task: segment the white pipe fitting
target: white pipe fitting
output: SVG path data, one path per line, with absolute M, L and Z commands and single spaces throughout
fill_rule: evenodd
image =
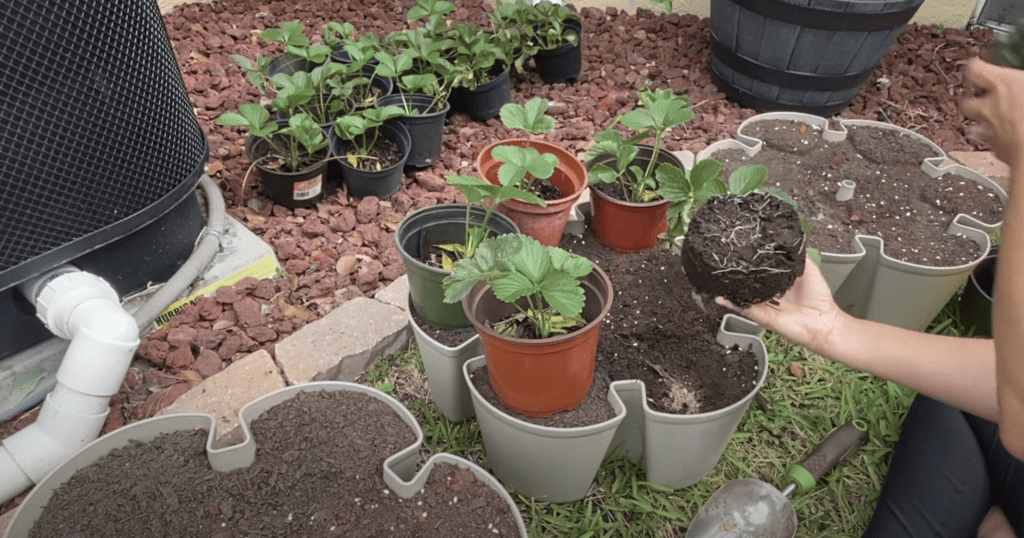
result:
M 139 342 L 137 322 L 121 306 L 117 293 L 108 283 L 93 275 L 62 268 L 43 276 L 35 282 L 21 288 L 37 306 L 38 315 L 55 334 L 72 341 L 57 372 L 57 385 L 47 397 L 36 421 L 4 441 L 0 453 L 0 505 L 40 480 L 52 470 L 98 436 L 109 412 L 109 400 L 119 390 Z
M 836 196 L 836 201 L 847 201 L 852 200 L 856 184 L 853 180 L 844 180 L 839 183 L 839 187 Z

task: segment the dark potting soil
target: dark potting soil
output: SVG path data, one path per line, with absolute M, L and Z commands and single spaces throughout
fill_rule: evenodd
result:
M 449 347 L 457 347 L 472 337 L 476 335 L 476 331 L 471 326 L 463 329 L 443 329 L 434 327 L 428 324 L 416 310 L 410 301 L 411 314 L 414 321 L 420 329 L 434 340 L 443 345 Z
M 144 444 L 138 442 L 114 451 L 79 472 L 58 489 L 29 536 L 34 537 L 76 536 L 87 537 L 135 536 L 228 538 L 239 536 L 339 537 L 420 536 L 453 537 L 516 536 L 515 518 L 498 493 L 476 479 L 472 472 L 446 464 L 435 467 L 423 491 L 406 501 L 387 489 L 382 477 L 383 459 L 416 441 L 411 430 L 387 404 L 365 394 L 323 391 L 303 393 L 270 409 L 251 424 L 257 447 L 256 459 L 250 467 L 225 473 L 210 470 L 205 451 L 205 431 L 177 432 Z
M 546 201 L 558 200 L 567 196 L 555 185 L 550 180 L 546 179 L 544 180 L 535 180 L 530 183 L 528 191 Z
M 613 305 L 601 330 L 599 364 L 608 371 L 611 381 L 634 379 L 644 381 L 649 405 L 659 411 L 681 414 L 705 413 L 731 405 L 749 394 L 758 377 L 757 358 L 751 351 L 725 348 L 716 341 L 719 324 L 728 310 L 709 301 L 704 304 L 708 311 L 703 311 L 693 298 L 694 289 L 683 273 L 680 255 L 658 248 L 638 253 L 626 254 L 611 250 L 597 242 L 590 232 L 589 219 L 583 237 L 567 236 L 560 245 L 565 249 L 588 258 L 607 272 L 612 282 L 614 293 Z
M 471 378 L 474 386 L 483 398 L 508 414 L 524 421 L 543 426 L 563 428 L 580 427 L 597 424 L 615 418 L 615 412 L 607 398 L 610 382 L 607 370 L 599 357 L 598 362 L 595 366 L 594 381 L 587 395 L 579 406 L 574 409 L 554 414 L 548 417 L 533 417 L 522 415 L 506 407 L 499 400 L 490 383 L 486 366 L 478 369 L 472 373 Z
M 776 196 L 757 192 L 742 196 L 729 195 L 712 199 L 698 210 L 691 221 L 682 248 L 682 265 L 689 281 L 698 292 L 708 297 L 722 296 L 742 307 L 770 300 L 782 295 L 804 271 L 805 257 L 804 235 L 797 212 L 792 206 Z
M 369 155 L 360 156 L 358 160 L 358 167 L 354 166 L 352 167 L 365 171 L 379 171 L 391 168 L 398 164 L 402 159 L 402 155 L 397 143 L 380 135 L 370 149 Z M 354 151 L 354 145 L 349 141 L 343 141 L 339 159 L 343 160 L 351 166 L 351 162 L 347 157 L 348 154 Z
M 827 253 L 853 254 L 854 237 L 859 234 L 879 237 L 885 241 L 884 253 L 901 261 L 935 267 L 961 265 L 977 259 L 980 254 L 977 244 L 963 236 L 946 234 L 947 228 L 958 213 L 966 213 L 989 225 L 1001 221 L 1003 206 L 996 192 L 969 179 L 949 174 L 933 179 L 920 169 L 924 159 L 938 156 L 932 148 L 895 130 L 868 126 L 850 126 L 846 140 L 839 142 L 824 141 L 819 130 L 802 123 L 786 120 L 771 120 L 749 124 L 741 134 L 763 140 L 765 145 L 756 155 L 748 157 L 742 150 L 725 150 L 710 156 L 723 162 L 723 177 L 744 164 L 764 164 L 770 169 L 768 182 L 788 192 L 798 204 L 800 213 L 811 223 L 806 245 Z M 856 182 L 853 200 L 841 202 L 835 198 L 839 182 L 849 180 Z
M 610 183 L 602 183 L 591 185 L 590 189 L 595 189 L 600 191 L 607 196 L 616 200 L 625 201 L 629 201 L 625 195 L 625 191 L 620 183 L 617 181 Z M 660 201 L 660 197 L 656 199 Z M 651 201 L 657 201 L 655 200 L 648 200 Z
M 276 153 L 269 144 L 264 143 L 255 146 L 253 152 L 253 159 L 263 167 L 267 169 L 285 173 L 290 173 L 301 172 L 302 168 L 294 170 L 286 164 L 286 160 L 279 158 L 269 158 L 272 152 Z M 307 164 L 316 164 L 329 156 L 328 150 L 324 149 L 315 153 L 310 158 L 308 152 L 300 148 L 299 153 Z M 274 143 L 280 150 L 286 154 L 290 153 L 291 149 L 291 145 L 288 138 L 278 136 L 274 138 Z

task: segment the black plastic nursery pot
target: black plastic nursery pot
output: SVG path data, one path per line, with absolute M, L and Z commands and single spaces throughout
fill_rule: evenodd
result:
M 312 207 L 324 197 L 324 176 L 326 172 L 330 153 L 327 149 L 321 150 L 315 163 L 300 171 L 288 172 L 268 167 L 259 161 L 267 153 L 269 142 L 249 135 L 245 145 L 246 155 L 258 170 L 260 183 L 269 198 L 275 203 L 292 209 Z
M 840 112 L 848 105 L 921 5 L 924 0 L 902 0 L 879 2 L 837 0 L 818 7 L 794 0 L 711 0 L 712 54 L 712 80 L 729 98 L 746 107 L 761 111 L 786 110 L 826 116 Z
M 343 153 L 344 142 L 333 129 L 330 136 L 332 158 L 328 168 L 337 167 L 340 171 L 341 182 L 346 186 L 349 195 L 359 198 L 364 198 L 368 196 L 375 196 L 381 199 L 389 197 L 400 189 L 404 172 L 404 168 L 411 146 L 411 140 L 408 132 L 402 124 L 394 120 L 390 120 L 380 127 L 380 136 L 396 143 L 403 157 L 400 162 L 383 170 L 375 171 L 369 171 L 355 168 L 348 164 Z
M 488 82 L 473 89 L 465 88 L 455 88 L 450 99 L 452 111 L 465 112 L 475 121 L 485 121 L 491 118 L 498 116 L 503 105 L 511 101 L 511 89 L 510 68 L 502 62 L 495 64 L 490 73 L 493 78 Z
M 411 148 L 405 166 L 418 167 L 428 167 L 438 162 L 441 153 L 445 118 L 450 106 L 447 101 L 440 110 L 428 110 L 433 101 L 432 97 L 422 94 L 393 93 L 378 100 L 376 106 L 381 107 L 391 105 L 402 106 L 406 103 L 410 103 L 412 108 L 419 111 L 419 114 L 409 115 L 398 118 L 398 122 L 406 128 L 411 139 Z
M 317 66 L 313 63 L 297 55 L 289 53 L 284 53 L 276 56 L 272 59 L 267 72 L 267 76 L 271 78 L 278 74 L 292 75 L 297 72 L 310 71 Z
M 533 58 L 538 74 L 545 83 L 551 84 L 563 82 L 572 82 L 579 76 L 582 66 L 582 36 L 583 30 L 581 20 L 569 20 L 565 22 L 565 26 L 576 31 L 580 39 L 576 45 L 566 43 L 555 49 L 537 51 Z
M 390 78 L 380 76 L 376 74 L 376 66 L 368 64 L 362 68 L 362 76 L 370 79 L 370 91 L 360 96 L 353 96 L 355 110 L 358 110 L 373 107 L 379 99 L 391 94 L 394 88 L 394 81 Z

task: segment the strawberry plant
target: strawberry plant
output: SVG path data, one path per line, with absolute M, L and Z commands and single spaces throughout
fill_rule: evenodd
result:
M 444 302 L 453 303 L 460 301 L 477 282 L 486 282 L 499 300 L 514 305 L 519 314 L 495 326 L 495 332 L 515 337 L 523 323 L 529 323 L 541 339 L 565 333 L 573 327 L 583 323 L 582 312 L 585 305 L 585 294 L 579 279 L 593 272 L 593 264 L 585 258 L 579 257 L 557 247 L 545 246 L 533 238 L 520 234 L 508 234 L 484 240 L 478 247 L 474 256 L 456 262 L 453 273 L 444 279 Z

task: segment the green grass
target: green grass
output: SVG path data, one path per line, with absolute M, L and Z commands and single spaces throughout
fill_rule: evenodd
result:
M 527 523 L 530 538 L 681 537 L 694 514 L 721 485 L 738 478 L 760 478 L 780 488 L 786 468 L 800 461 L 833 430 L 853 418 L 868 424 L 868 440 L 834 471 L 821 480 L 815 489 L 803 494 L 795 493 L 791 500 L 800 523 L 798 538 L 851 538 L 861 536 L 869 522 L 905 414 L 914 396 L 914 391 L 813 354 L 769 332 L 764 339 L 769 353 L 769 374 L 761 393 L 767 402 L 766 409 L 752 402 L 716 467 L 696 485 L 678 490 L 646 481 L 643 466 L 618 453 L 611 455 L 603 464 L 587 497 L 580 501 L 562 504 L 543 503 L 509 490 Z M 485 453 L 475 419 L 455 424 L 446 419 L 424 393 L 422 362 L 415 347 L 405 353 L 378 358 L 376 366 L 363 380 L 398 397 L 416 414 L 425 434 L 424 458 L 438 451 L 453 453 L 486 466 Z M 954 297 L 928 331 L 963 336 Z

